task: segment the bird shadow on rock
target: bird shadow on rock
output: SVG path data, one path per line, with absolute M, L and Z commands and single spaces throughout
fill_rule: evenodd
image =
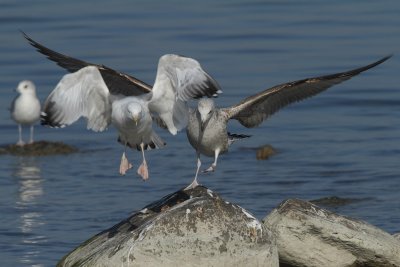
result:
M 4 155 L 25 156 L 45 156 L 52 155 L 69 154 L 78 152 L 79 150 L 75 147 L 60 142 L 38 141 L 30 144 L 26 144 L 22 146 L 14 144 L 8 144 L 0 146 L 0 155 Z

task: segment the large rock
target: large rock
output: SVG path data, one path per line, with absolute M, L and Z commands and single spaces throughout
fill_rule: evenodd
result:
M 393 234 L 393 236 L 394 237 L 400 241 L 400 233 L 397 233 Z
M 241 207 L 227 202 L 205 187 L 199 186 L 194 189 L 186 191 L 181 190 L 169 195 L 158 201 L 153 203 L 121 222 L 86 241 L 66 256 L 57 265 L 59 266 L 174 266 L 279 266 L 277 248 L 271 232 L 261 223 Z
M 342 267 L 347 266 L 351 267 L 362 266 L 381 267 L 400 266 L 400 241 L 389 234 L 365 222 L 342 216 L 320 208 L 308 202 L 294 199 L 290 199 L 283 202 L 264 219 L 264 224 L 275 233 L 277 240 L 279 255 L 281 266 L 334 267 Z

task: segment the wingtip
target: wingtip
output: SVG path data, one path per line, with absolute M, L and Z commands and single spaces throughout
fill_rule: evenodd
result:
M 32 42 L 32 39 L 26 34 L 28 33 L 26 33 L 21 29 L 19 29 L 20 32 L 24 38 L 30 42 Z
M 383 63 L 382 62 L 386 61 L 394 56 L 394 53 L 391 53 L 385 56 L 381 59 L 377 62 Z
M 50 118 L 46 112 L 41 112 L 40 119 L 40 123 L 41 125 L 46 126 L 53 128 L 64 128 L 66 125 L 58 123 L 53 122 Z

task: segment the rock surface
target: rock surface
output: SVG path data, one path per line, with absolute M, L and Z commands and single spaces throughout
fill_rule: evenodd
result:
M 18 146 L 14 144 L 4 146 L 0 147 L 0 154 L 9 154 L 19 156 L 43 156 L 61 154 L 66 154 L 78 152 L 78 149 L 76 148 L 60 142 L 38 141 L 31 144 L 27 144 L 23 146 Z
M 394 237 L 400 241 L 400 233 L 397 233 L 393 234 L 393 236 Z
M 291 199 L 283 202 L 264 219 L 264 224 L 276 234 L 279 255 L 281 266 L 290 267 L 288 266 L 327 267 L 345 267 L 368 266 L 381 267 L 400 266 L 400 241 L 389 234 L 365 222 L 345 217 L 323 209 L 306 201 Z
M 338 207 L 355 203 L 365 201 L 370 200 L 370 198 L 345 198 L 334 196 L 330 196 L 332 197 L 326 197 L 308 201 L 311 202 L 313 204 L 324 207 L 330 207 L 330 208 L 334 207 Z
M 277 249 L 274 238 L 269 230 L 249 213 L 239 206 L 226 202 L 213 192 L 205 187 L 199 186 L 194 189 L 186 191 L 181 190 L 167 196 L 160 200 L 153 203 L 121 222 L 86 241 L 62 259 L 56 266 L 175 266 L 279 266 Z

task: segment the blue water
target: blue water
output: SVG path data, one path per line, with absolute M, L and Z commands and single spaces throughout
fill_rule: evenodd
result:
M 14 89 L 20 80 L 31 79 L 36 83 L 39 97 L 42 101 L 66 72 L 33 50 L 21 36 L 20 28 L 38 41 L 60 52 L 89 61 L 103 64 L 133 75 L 151 84 L 154 80 L 158 58 L 165 53 L 178 53 L 196 58 L 219 82 L 225 93 L 216 101 L 220 107 L 235 104 L 245 97 L 276 84 L 307 77 L 338 72 L 365 65 L 391 53 L 396 55 L 384 64 L 313 98 L 285 108 L 257 128 L 247 129 L 234 122 L 230 124 L 230 132 L 249 134 L 253 137 L 233 145 L 229 154 L 221 155 L 216 173 L 201 176 L 199 181 L 230 201 L 241 205 L 261 219 L 286 198 L 312 199 L 333 196 L 365 200 L 337 208 L 336 212 L 367 221 L 391 233 L 400 232 L 400 99 L 399 77 L 400 61 L 400 2 L 395 0 L 371 1 L 208 1 L 98 1 L 89 3 L 81 1 L 20 1 L 2 0 L 0 4 L 0 107 L 0 123 L 1 145 L 17 142 L 17 129 L 6 110 L 14 96 Z M 80 148 L 81 153 L 47 157 L 28 157 L 0 156 L 0 266 L 53 266 L 62 256 L 93 235 L 113 225 L 145 205 L 188 184 L 193 177 L 196 165 L 195 154 L 183 133 L 173 137 L 159 128 L 158 133 L 168 142 L 167 149 L 147 152 L 150 175 L 149 182 L 144 182 L 132 171 L 124 177 L 118 175 L 119 160 L 123 149 L 116 141 L 117 134 L 113 128 L 101 134 L 87 131 L 83 120 L 65 129 L 36 128 L 36 140 L 61 141 Z M 271 143 L 280 153 L 266 161 L 256 161 L 255 148 Z M 131 150 L 129 156 L 137 168 L 141 154 Z M 204 168 L 212 162 L 212 158 L 203 158 Z

